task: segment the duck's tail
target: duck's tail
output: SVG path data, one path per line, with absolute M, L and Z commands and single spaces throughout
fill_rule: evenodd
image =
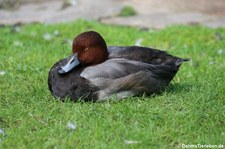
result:
M 176 62 L 175 61 L 175 66 L 179 66 L 178 67 L 184 62 L 190 61 L 190 58 L 178 58 Z

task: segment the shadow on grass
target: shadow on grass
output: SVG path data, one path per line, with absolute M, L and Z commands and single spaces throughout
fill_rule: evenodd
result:
M 175 93 L 186 92 L 190 92 L 192 88 L 192 85 L 187 83 L 181 83 L 183 84 L 177 83 L 172 83 L 174 84 L 170 84 L 165 91 L 169 93 Z
M 185 83 L 179 84 L 181 83 L 175 83 L 171 84 L 164 90 L 158 93 L 152 94 L 144 94 L 137 96 L 128 97 L 118 100 L 112 97 L 104 102 L 88 101 L 89 102 L 82 100 L 84 99 L 80 98 L 76 101 L 71 100 L 69 97 L 64 98 L 63 100 L 58 98 L 55 99 L 63 103 L 76 103 L 85 104 L 102 103 L 108 102 L 113 103 L 118 103 L 120 101 L 131 101 L 144 100 L 148 100 L 154 98 L 154 97 L 163 95 L 166 91 L 166 94 L 176 94 L 191 92 L 191 91 L 193 87 L 191 84 Z

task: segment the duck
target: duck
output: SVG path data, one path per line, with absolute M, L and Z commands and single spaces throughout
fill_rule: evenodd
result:
M 74 38 L 72 45 L 72 55 L 71 55 L 56 62 L 51 68 L 48 74 L 48 87 L 52 95 L 56 98 L 62 101 L 69 99 L 73 101 L 85 101 L 99 102 L 106 101 L 111 99 L 118 100 L 124 99 L 128 97 L 157 94 L 165 90 L 178 71 L 182 63 L 189 60 L 171 55 L 164 51 L 148 47 L 134 46 L 107 46 L 103 37 L 97 31 L 87 31 L 82 33 L 81 33 Z

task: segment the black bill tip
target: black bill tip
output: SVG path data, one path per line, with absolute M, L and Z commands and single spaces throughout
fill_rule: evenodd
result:
M 61 68 L 58 70 L 59 75 L 60 74 L 63 74 L 68 73 L 66 71 Z

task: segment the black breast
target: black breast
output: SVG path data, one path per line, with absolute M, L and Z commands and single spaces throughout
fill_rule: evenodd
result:
M 91 100 L 95 101 L 97 97 L 96 98 L 95 92 L 98 90 L 96 86 L 94 86 L 86 79 L 80 76 L 81 71 L 82 73 L 83 67 L 81 66 L 79 66 L 74 69 L 70 72 L 65 74 L 59 74 L 58 71 L 62 65 L 64 65 L 67 61 L 69 59 L 64 59 L 59 61 L 50 69 L 48 79 L 48 85 L 49 89 L 53 95 L 54 97 L 58 98 L 63 101 L 66 97 L 74 101 L 77 101 L 78 99 L 86 101 L 90 101 Z

